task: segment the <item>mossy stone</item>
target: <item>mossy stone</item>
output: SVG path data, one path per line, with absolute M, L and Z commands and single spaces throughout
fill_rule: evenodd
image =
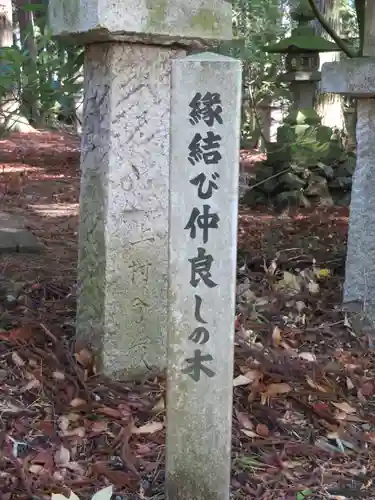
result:
M 299 124 L 303 124 L 314 125 L 320 124 L 321 120 L 319 116 L 314 109 L 310 108 L 306 108 L 302 109 L 292 109 L 286 118 L 285 117 L 284 123 L 292 125 Z

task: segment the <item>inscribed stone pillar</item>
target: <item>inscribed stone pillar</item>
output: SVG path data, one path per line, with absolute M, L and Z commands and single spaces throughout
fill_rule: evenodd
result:
M 373 229 L 375 224 L 375 79 L 375 2 L 366 2 L 364 56 L 373 56 L 346 60 L 339 63 L 326 63 L 322 69 L 322 90 L 357 97 L 357 161 L 353 181 L 350 211 L 350 216 L 344 292 L 344 304 L 346 309 L 353 312 L 359 312 L 364 311 L 371 321 L 375 322 L 375 233 Z
M 357 100 L 357 124 L 356 128 L 357 148 L 357 159 L 352 188 L 346 269 L 346 274 L 344 290 L 344 301 L 350 310 L 356 302 L 360 304 L 361 308 L 372 310 L 375 304 L 375 234 L 373 230 L 375 226 L 375 98 L 362 99 L 362 98 Z M 375 4 L 368 1 L 366 5 L 365 26 L 364 56 L 375 56 Z M 371 69 L 371 76 L 375 79 L 375 64 Z M 370 302 L 374 302 L 373 306 L 368 308 Z
M 169 331 L 167 403 L 167 500 L 228 500 L 230 476 L 235 294 L 240 116 L 241 112 L 241 63 L 237 60 L 209 53 L 203 53 L 173 61 L 172 68 L 170 233 L 169 302 Z
M 166 0 L 161 1 L 135 0 L 50 0 L 50 24 L 55 35 L 85 45 L 85 97 L 83 117 L 81 166 L 82 170 L 80 212 L 77 336 L 78 343 L 92 346 L 99 356 L 100 368 L 108 375 L 131 378 L 164 369 L 166 362 L 168 251 L 170 78 L 171 59 L 185 55 L 189 47 L 201 46 L 204 40 L 227 39 L 231 37 L 231 4 L 218 0 Z

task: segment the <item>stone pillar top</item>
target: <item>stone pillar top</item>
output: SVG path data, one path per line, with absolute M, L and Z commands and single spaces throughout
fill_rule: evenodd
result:
M 346 59 L 339 62 L 332 62 L 323 64 L 322 69 L 322 76 L 321 91 L 351 96 L 357 98 L 371 98 L 375 97 L 375 57 L 359 57 L 357 58 Z
M 340 62 L 330 63 L 323 64 L 322 69 L 321 91 L 351 96 L 357 98 L 375 98 L 375 92 L 375 2 L 366 2 L 365 16 L 363 57 L 359 57 L 341 60 Z
M 207 41 L 220 40 L 230 40 L 232 36 L 232 6 L 230 1 L 226 0 L 49 0 L 49 22 L 53 35 L 63 38 L 74 43 L 84 44 L 98 42 L 117 41 L 163 45 L 203 46 Z

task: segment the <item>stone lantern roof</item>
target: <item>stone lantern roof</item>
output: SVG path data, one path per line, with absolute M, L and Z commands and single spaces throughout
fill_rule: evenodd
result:
M 307 24 L 315 18 L 307 0 L 302 0 L 298 6 L 291 12 L 291 18 L 298 22 L 298 27 L 292 30 L 291 36 L 284 39 L 275 44 L 269 44 L 263 47 L 265 52 L 276 53 L 293 54 L 315 52 L 327 52 L 340 51 L 339 47 L 333 42 L 329 41 L 322 37 L 315 34 L 314 28 Z

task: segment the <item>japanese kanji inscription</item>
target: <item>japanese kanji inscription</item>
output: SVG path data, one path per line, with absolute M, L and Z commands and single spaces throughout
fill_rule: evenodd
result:
M 239 61 L 215 54 L 202 53 L 174 61 L 172 65 L 171 162 L 170 178 L 169 299 L 167 397 L 167 481 L 171 486 L 169 500 L 204 500 L 209 497 L 218 500 L 229 500 L 229 484 L 232 405 L 235 295 L 238 192 L 239 132 L 241 101 L 241 65 Z M 183 493 L 173 491 L 176 476 L 180 478 L 186 487 Z
M 190 111 L 188 115 L 189 121 L 193 127 L 203 120 L 209 129 L 204 138 L 199 132 L 195 133 L 188 147 L 188 160 L 193 167 L 202 162 L 205 166 L 199 174 L 192 176 L 189 182 L 197 188 L 197 197 L 201 200 L 210 200 L 219 188 L 220 174 L 216 171 L 206 171 L 212 165 L 218 165 L 222 157 L 220 149 L 222 137 L 214 128 L 223 124 L 223 108 L 220 94 L 207 91 L 204 95 L 200 91 L 194 95 L 189 105 Z M 218 212 L 213 210 L 210 204 L 203 204 L 199 206 L 194 206 L 185 228 L 189 233 L 190 238 L 196 239 L 200 230 L 203 244 L 209 243 L 209 230 L 219 230 L 220 216 Z M 206 252 L 206 248 L 198 246 L 197 251 L 197 256 L 188 259 L 191 265 L 191 274 L 190 285 L 195 288 L 202 282 L 211 290 L 218 286 L 212 278 L 211 268 L 214 262 L 214 257 Z M 200 381 L 202 373 L 208 377 L 212 377 L 216 374 L 206 365 L 214 359 L 211 354 L 204 355 L 201 350 L 197 349 L 193 351 L 195 356 L 185 359 L 187 366 L 182 372 L 188 375 L 196 382 Z M 197 326 L 189 336 L 189 340 L 196 344 L 205 345 L 210 339 L 209 325 L 205 326 Z M 201 311 L 204 306 L 201 296 L 195 295 L 195 308 L 194 315 L 196 322 L 207 324 L 201 317 Z

